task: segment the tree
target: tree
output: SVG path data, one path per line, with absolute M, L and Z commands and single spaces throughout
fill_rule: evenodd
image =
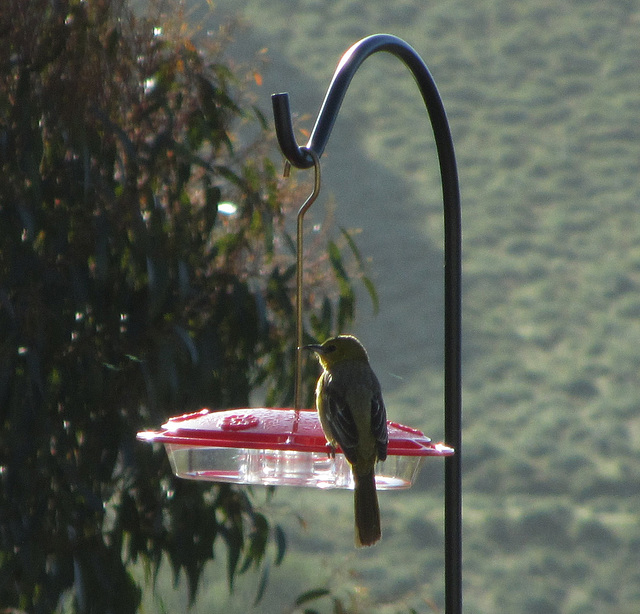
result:
M 35 612 L 53 612 L 63 593 L 70 589 L 78 612 L 135 612 L 142 592 L 129 575 L 128 564 L 143 559 L 156 572 L 166 555 L 176 576 L 185 573 L 194 599 L 203 568 L 221 540 L 228 546 L 227 566 L 230 585 L 236 573 L 261 564 L 270 535 L 276 534 L 282 556 L 283 534 L 254 509 L 247 491 L 226 485 L 205 486 L 172 478 L 164 453 L 136 444 L 135 433 L 174 414 L 195 409 L 247 406 L 255 386 L 266 388 L 267 403 L 286 405 L 292 401 L 295 332 L 292 243 L 285 230 L 284 211 L 292 195 L 283 192 L 274 167 L 259 145 L 239 152 L 231 127 L 251 116 L 236 99 L 237 80 L 215 45 L 205 56 L 181 29 L 162 30 L 151 19 L 134 17 L 121 0 L 5 0 L 0 7 L 0 591 L 0 604 Z M 319 338 L 339 329 L 353 317 L 353 290 L 338 248 L 330 241 L 327 261 L 336 275 L 309 279 L 310 338 Z M 225 219 L 218 206 L 225 201 L 235 202 L 238 213 Z

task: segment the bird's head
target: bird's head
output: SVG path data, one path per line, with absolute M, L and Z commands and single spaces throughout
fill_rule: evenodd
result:
M 339 335 L 339 336 L 327 339 L 323 344 L 313 344 L 304 346 L 303 349 L 314 351 L 325 370 L 341 362 L 349 360 L 368 363 L 368 356 L 364 347 L 356 337 L 349 335 Z

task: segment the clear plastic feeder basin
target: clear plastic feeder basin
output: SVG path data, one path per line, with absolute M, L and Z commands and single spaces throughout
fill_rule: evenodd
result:
M 177 476 L 190 479 L 249 484 L 306 486 L 320 488 L 353 488 L 353 480 L 350 467 L 340 449 L 332 458 L 315 410 L 304 410 L 264 408 L 248 408 L 213 412 L 206 409 L 172 418 L 158 430 L 140 432 L 137 436 L 140 441 L 164 443 L 173 471 Z M 453 449 L 441 443 L 434 443 L 420 431 L 392 422 L 388 422 L 389 439 L 387 459 L 376 466 L 376 483 L 379 490 L 410 488 L 425 457 L 430 456 L 448 456 L 454 453 Z

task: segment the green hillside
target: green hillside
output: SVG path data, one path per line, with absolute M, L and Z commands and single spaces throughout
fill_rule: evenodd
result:
M 640 356 L 640 4 L 631 0 L 467 0 L 421 1 L 220 0 L 210 23 L 237 12 L 244 20 L 229 51 L 239 61 L 248 61 L 266 48 L 262 87 L 256 87 L 259 104 L 270 118 L 270 93 L 288 90 L 301 129 L 310 129 L 340 55 L 357 39 L 385 30 L 407 40 L 427 62 L 441 91 L 455 139 L 462 190 L 464 247 L 464 602 L 468 614 L 635 614 L 640 608 L 640 430 L 638 374 Z M 323 159 L 323 202 L 334 201 L 336 225 L 362 229 L 357 242 L 367 256 L 380 296 L 380 312 L 375 318 L 363 292 L 356 334 L 365 342 L 385 390 L 390 417 L 414 425 L 435 438 L 442 438 L 442 220 L 439 180 L 429 124 L 417 89 L 405 68 L 394 58 L 380 53 L 367 61 L 353 82 Z M 441 462 L 428 461 L 418 487 L 406 493 L 381 495 L 384 537 L 380 546 L 363 552 L 352 549 L 351 493 L 280 489 L 267 507 L 287 524 L 290 549 L 282 567 L 273 571 L 265 599 L 256 611 L 284 611 L 302 591 L 326 584 L 359 612 L 442 612 Z M 247 611 L 241 592 L 224 611 Z M 321 223 L 324 213 L 321 202 L 314 206 L 315 223 Z M 211 612 L 205 596 L 193 611 Z M 193 19 L 205 20 L 205 7 L 198 4 Z M 212 594 L 225 580 L 211 578 Z

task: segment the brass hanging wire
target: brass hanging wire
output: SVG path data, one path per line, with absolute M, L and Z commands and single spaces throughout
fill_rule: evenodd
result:
M 298 211 L 297 220 L 297 265 L 296 288 L 296 330 L 297 334 L 296 343 L 295 382 L 295 388 L 294 397 L 296 410 L 301 409 L 302 381 L 302 357 L 303 335 L 303 221 L 304 215 L 319 195 L 321 182 L 321 174 L 319 156 L 314 152 L 309 149 L 308 153 L 312 157 L 315 174 L 313 191 Z M 288 175 L 288 161 L 285 170 L 285 176 Z

